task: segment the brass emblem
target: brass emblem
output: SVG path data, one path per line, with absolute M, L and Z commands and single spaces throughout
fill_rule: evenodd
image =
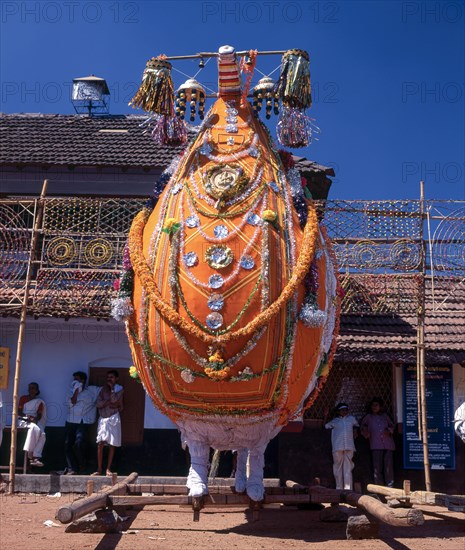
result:
M 215 245 L 209 247 L 206 252 L 205 256 L 205 260 L 208 264 L 208 265 L 214 269 L 222 269 L 230 265 L 234 258 L 232 250 L 228 246 L 224 245 Z
M 243 189 L 248 182 L 248 178 L 243 175 L 243 171 L 241 167 L 234 165 L 225 165 L 223 164 L 210 169 L 207 173 L 205 188 L 206 192 L 212 197 L 218 200 L 217 207 L 222 207 L 225 201 L 237 196 Z

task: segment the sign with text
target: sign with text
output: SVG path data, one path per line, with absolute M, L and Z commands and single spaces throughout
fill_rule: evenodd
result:
M 429 457 L 431 469 L 455 469 L 455 445 L 453 423 L 453 391 L 452 366 L 439 366 L 435 367 L 428 367 L 425 372 L 426 384 L 426 402 Z M 417 393 L 416 366 L 403 366 L 403 400 L 404 404 L 403 417 L 403 427 L 404 469 L 423 469 L 424 465 L 423 456 L 423 445 L 419 435 Z
M 7 389 L 8 385 L 9 363 L 9 353 L 10 351 L 8 347 L 0 347 L 0 389 Z

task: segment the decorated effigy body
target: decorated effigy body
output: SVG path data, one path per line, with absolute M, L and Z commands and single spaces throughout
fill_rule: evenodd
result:
M 252 107 L 241 87 L 240 69 L 233 47 L 222 47 L 219 53 L 219 94 L 194 139 L 158 183 L 154 209 L 145 209 L 135 217 L 129 236 L 119 298 L 114 305 L 115 314 L 124 319 L 137 373 L 156 407 L 177 424 L 192 460 L 188 481 L 191 497 L 206 494 L 210 448 L 238 450 L 236 489 L 257 501 L 263 498 L 264 451 L 268 443 L 290 420 L 299 416 L 311 404 L 328 373 L 334 345 L 338 311 L 337 281 L 331 246 L 320 225 L 313 202 L 306 199 L 300 175 L 292 165 L 292 155 L 279 154 L 268 131 L 256 114 L 265 98 L 267 115 L 279 100 L 284 114 L 278 122 L 281 142 L 305 144 L 309 130 L 301 127 L 310 92 L 307 55 L 297 50 L 288 51 L 278 85 L 260 81 Z M 184 140 L 182 123 L 186 102 L 202 99 L 202 89 L 195 80 L 178 92 L 177 117 L 172 104 L 164 114 L 159 104 L 152 128 L 158 143 L 178 143 Z M 159 77 L 169 62 L 152 60 L 152 69 Z M 292 97 L 290 90 L 300 90 Z

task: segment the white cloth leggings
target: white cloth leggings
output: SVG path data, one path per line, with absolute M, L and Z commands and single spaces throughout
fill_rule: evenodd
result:
M 29 456 L 36 458 L 42 458 L 42 452 L 45 442 L 46 438 L 45 434 L 38 425 L 32 422 L 28 422 L 23 420 L 18 420 L 18 427 L 23 428 L 27 428 L 28 430 L 23 450 L 28 452 Z
M 352 472 L 354 465 L 352 459 L 355 451 L 350 450 L 345 450 L 343 451 L 333 451 L 333 472 L 336 483 L 336 489 L 352 490 Z

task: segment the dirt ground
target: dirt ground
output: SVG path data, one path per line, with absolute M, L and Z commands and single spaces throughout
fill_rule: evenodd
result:
M 33 550 L 90 549 L 105 550 L 114 548 L 135 550 L 144 549 L 180 549 L 188 547 L 198 549 L 220 550 L 230 548 L 253 550 L 258 549 L 304 549 L 311 543 L 314 550 L 350 549 L 365 550 L 389 549 L 400 550 L 465 550 L 465 514 L 448 512 L 445 508 L 421 506 L 425 516 L 424 526 L 403 529 L 380 525 L 380 540 L 348 541 L 345 535 L 346 523 L 324 523 L 319 520 L 319 511 L 309 510 L 298 510 L 292 507 L 270 508 L 262 510 L 260 520 L 256 522 L 248 521 L 248 513 L 237 508 L 207 509 L 202 510 L 199 522 L 193 522 L 191 509 L 187 507 L 169 506 L 150 506 L 118 511 L 120 515 L 130 517 L 125 524 L 126 532 L 119 534 L 65 534 L 65 527 L 55 520 L 55 513 L 59 507 L 72 501 L 77 495 L 64 495 L 60 497 L 32 494 L 8 496 L 3 493 L 0 497 L 0 549 Z M 50 519 L 55 525 L 48 527 L 43 523 Z

